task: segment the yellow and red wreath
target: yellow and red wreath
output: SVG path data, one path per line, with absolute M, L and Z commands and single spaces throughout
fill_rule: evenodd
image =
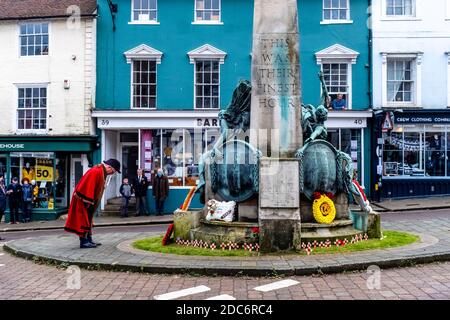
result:
M 314 192 L 314 200 L 312 208 L 313 208 L 313 215 L 316 221 L 321 224 L 331 224 L 334 220 L 336 216 L 336 209 L 333 201 L 332 200 L 333 195 L 328 193 L 329 194 L 321 194 L 318 192 Z

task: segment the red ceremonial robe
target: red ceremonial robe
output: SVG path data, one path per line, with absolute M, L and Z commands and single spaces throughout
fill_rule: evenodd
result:
M 93 216 L 99 204 L 104 192 L 107 173 L 104 165 L 100 164 L 90 169 L 89 169 L 79 182 L 75 188 L 70 205 L 66 222 L 64 229 L 69 232 L 85 237 L 86 233 L 91 233 Z

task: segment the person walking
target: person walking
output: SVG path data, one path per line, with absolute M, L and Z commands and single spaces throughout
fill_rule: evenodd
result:
M 115 159 L 110 159 L 99 164 L 88 170 L 80 180 L 75 189 L 71 201 L 65 226 L 65 231 L 78 235 L 80 242 L 80 248 L 94 248 L 101 244 L 93 241 L 92 237 L 93 217 L 99 205 L 105 189 L 107 185 L 107 178 L 111 179 L 112 175 L 120 172 L 120 162 Z
M 7 193 L 4 181 L 4 177 L 1 173 L 0 175 L 0 223 L 1 223 L 4 213 L 6 209 L 7 197 Z M 0 241 L 5 240 L 4 238 L 0 237 Z
M 147 198 L 148 181 L 147 177 L 143 174 L 143 170 L 138 168 L 137 172 L 137 176 L 132 184 L 132 187 L 135 193 L 136 203 L 136 212 L 135 216 L 139 216 L 143 214 L 148 215 L 147 204 Z
M 24 223 L 31 222 L 32 214 L 33 191 L 33 187 L 30 183 L 29 179 L 28 178 L 24 178 L 23 180 L 22 178 L 22 203 L 23 219 Z
M 0 224 L 1 222 L 3 217 L 6 209 L 7 199 L 7 192 L 6 187 L 4 181 L 4 176 L 0 174 Z
M 19 208 L 21 203 L 22 197 L 22 188 L 17 177 L 13 177 L 12 182 L 8 187 L 7 189 L 7 193 L 9 202 L 10 214 L 10 224 L 17 224 L 19 219 Z
M 119 191 L 122 196 L 122 200 L 121 217 L 128 217 L 128 211 L 129 201 L 133 192 L 133 189 L 129 182 L 128 178 L 124 178 L 123 181 L 122 185 L 120 187 Z
M 163 170 L 160 167 L 157 172 L 157 174 L 153 181 L 152 188 L 153 186 L 153 196 L 155 201 L 156 211 L 156 215 L 158 216 L 163 215 L 164 207 L 164 203 L 167 198 L 169 194 L 169 184 L 168 179 L 164 174 Z

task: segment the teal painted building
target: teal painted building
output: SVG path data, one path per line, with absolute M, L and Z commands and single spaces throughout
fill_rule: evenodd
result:
M 102 144 L 97 158 L 115 157 L 123 163 L 122 175 L 111 181 L 105 199 L 117 197 L 122 177 L 134 178 L 139 166 L 151 180 L 157 167 L 163 167 L 169 177 L 171 192 L 164 211 L 169 212 L 181 206 L 190 188 L 195 187 L 198 180 L 198 163 L 201 154 L 215 142 L 219 134 L 218 111 L 230 102 L 233 90 L 240 79 L 250 79 L 253 19 L 253 0 L 115 0 L 111 7 L 106 0 L 99 0 L 97 32 L 97 78 L 96 105 L 94 112 Z M 321 88 L 316 74 L 323 69 L 333 100 L 342 92 L 345 101 L 334 102 L 336 107 L 346 106 L 346 110 L 331 110 L 328 122 L 330 141 L 353 157 L 363 183 L 368 187 L 369 177 L 369 136 L 368 120 L 371 116 L 369 96 L 369 60 L 367 18 L 367 9 L 361 1 L 347 0 L 335 1 L 299 0 L 299 26 L 301 34 L 301 55 L 303 102 L 316 105 L 320 102 Z M 197 196 L 190 207 L 200 207 Z M 154 213 L 154 205 L 148 196 L 150 211 Z

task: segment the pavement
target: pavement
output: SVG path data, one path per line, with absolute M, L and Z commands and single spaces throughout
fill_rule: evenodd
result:
M 378 202 L 372 202 L 371 204 L 374 210 L 381 213 L 386 212 L 413 211 L 428 210 L 432 210 L 450 208 L 450 196 L 440 196 L 438 197 L 417 198 L 407 199 L 391 199 Z M 155 224 L 167 224 L 173 222 L 173 215 L 156 216 L 153 215 L 149 216 L 121 218 L 117 216 L 99 216 L 94 218 L 94 223 L 96 227 L 111 226 L 121 226 Z M 0 232 L 38 230 L 64 229 L 65 220 L 61 218 L 53 221 L 35 221 L 28 223 L 24 223 L 12 225 L 0 223 Z M 359 209 L 357 205 L 351 205 L 350 208 Z
M 409 211 L 426 210 L 430 210 L 450 208 L 450 196 L 435 196 L 431 197 L 421 198 L 399 199 L 390 199 L 384 200 L 380 202 L 372 202 L 371 204 L 374 210 L 380 212 L 388 212 Z
M 131 246 L 135 240 L 162 234 L 153 232 L 126 232 L 98 234 L 94 240 L 104 244 L 96 249 L 79 249 L 79 243 L 76 237 L 69 235 L 55 235 L 21 239 L 9 241 L 4 244 L 4 250 L 20 257 L 33 260 L 63 266 L 76 265 L 86 269 L 140 272 L 171 274 L 183 274 L 231 276 L 241 275 L 252 276 L 295 276 L 344 272 L 349 271 L 365 270 L 369 267 L 374 265 L 383 268 L 389 268 L 409 266 L 421 263 L 427 263 L 441 261 L 450 261 L 450 216 L 437 219 L 432 218 L 423 220 L 409 219 L 400 221 L 390 220 L 381 222 L 383 229 L 407 231 L 421 236 L 420 242 L 403 247 L 371 250 L 351 253 L 310 255 L 264 255 L 252 257 L 217 257 L 185 256 L 155 253 L 138 250 Z
M 151 215 L 149 216 L 142 216 L 136 217 L 132 216 L 125 218 L 110 216 L 104 216 L 94 217 L 94 226 L 97 227 L 122 226 L 141 225 L 160 224 L 173 223 L 173 215 L 167 215 L 159 216 Z M 0 223 L 0 232 L 26 231 L 33 230 L 44 230 L 63 229 L 66 221 L 61 217 L 60 219 L 51 221 L 35 221 L 27 223 L 10 224 Z

